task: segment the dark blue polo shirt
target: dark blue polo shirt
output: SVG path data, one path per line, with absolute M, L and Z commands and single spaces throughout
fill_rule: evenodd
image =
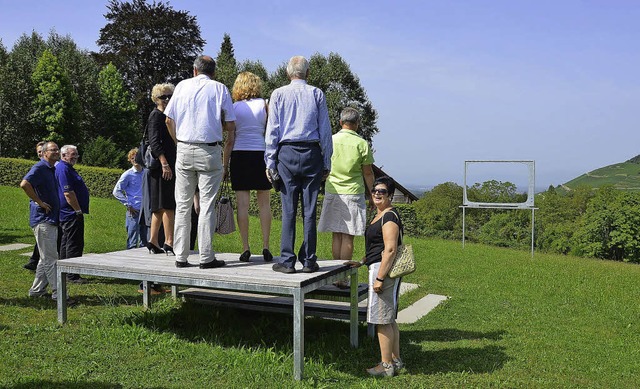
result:
M 44 202 L 50 205 L 52 208 L 51 212 L 46 213 L 45 209 L 41 207 L 31 199 L 30 204 L 30 216 L 29 223 L 32 228 L 41 223 L 47 223 L 58 226 L 59 222 L 60 205 L 58 191 L 58 182 L 55 175 L 55 168 L 45 161 L 41 160 L 35 164 L 23 178 L 31 184 L 39 198 Z
M 60 209 L 60 221 L 64 222 L 72 220 L 76 217 L 75 211 L 67 201 L 64 195 L 64 192 L 74 192 L 83 213 L 88 214 L 89 212 L 89 192 L 82 178 L 74 168 L 68 163 L 64 161 L 60 161 L 56 166 L 55 175 L 59 184 L 58 192 L 61 206 Z

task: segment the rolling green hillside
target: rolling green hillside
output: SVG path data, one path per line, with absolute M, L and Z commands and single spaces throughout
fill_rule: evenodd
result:
M 579 186 L 588 186 L 594 188 L 598 188 L 607 184 L 613 185 L 617 189 L 635 191 L 640 191 L 640 155 L 625 162 L 614 164 L 597 169 L 582 175 L 562 185 L 563 189 L 573 189 Z

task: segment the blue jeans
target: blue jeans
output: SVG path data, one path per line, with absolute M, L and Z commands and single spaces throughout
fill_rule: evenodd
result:
M 139 212 L 135 215 L 128 211 L 126 213 L 125 225 L 127 232 L 127 249 L 130 249 L 140 247 L 145 247 L 148 241 L 147 233 L 147 227 L 143 221 L 141 224 L 139 217 Z M 140 244 L 138 247 L 138 242 Z
M 279 263 L 291 268 L 295 266 L 296 259 L 307 267 L 313 266 L 317 261 L 316 250 L 317 243 L 316 216 L 317 212 L 316 207 L 318 195 L 321 184 L 323 169 L 323 158 L 319 145 L 292 145 L 282 144 L 278 153 L 278 162 L 277 169 L 283 181 L 283 186 L 281 192 L 282 214 L 282 222 L 281 245 Z M 300 198 L 302 202 L 303 235 L 304 239 L 297 256 L 294 251 L 296 231 L 296 215 Z

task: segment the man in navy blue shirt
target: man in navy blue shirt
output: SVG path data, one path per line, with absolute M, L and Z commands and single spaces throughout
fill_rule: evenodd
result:
M 84 249 L 84 214 L 89 214 L 89 192 L 83 180 L 74 167 L 79 157 L 76 146 L 72 145 L 64 145 L 61 150 L 61 161 L 56 164 L 55 174 L 59 184 L 58 191 L 58 195 L 60 203 L 60 225 L 62 234 L 60 246 L 60 259 L 81 257 Z M 82 278 L 76 274 L 68 274 L 68 281 L 75 283 L 85 283 L 86 279 Z
M 57 144 L 53 142 L 49 142 L 44 145 L 42 159 L 34 165 L 22 180 L 20 186 L 30 199 L 30 226 L 34 233 L 39 251 L 40 259 L 35 272 L 35 278 L 32 286 L 29 291 L 29 296 L 34 297 L 45 296 L 47 285 L 51 286 L 53 300 L 57 299 L 57 284 L 56 265 L 58 258 L 57 242 L 60 206 L 58 194 L 58 183 L 55 176 L 55 162 L 60 159 L 60 153 Z
M 39 255 L 39 251 L 37 242 L 34 247 L 33 252 L 29 260 L 22 268 L 35 272 L 37 266 L 40 259 Z M 43 150 L 46 143 L 45 141 L 40 141 L 36 146 L 36 150 L 39 161 L 43 158 Z

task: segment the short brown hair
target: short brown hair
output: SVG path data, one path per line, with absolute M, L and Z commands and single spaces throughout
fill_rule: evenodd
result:
M 138 148 L 133 148 L 128 152 L 127 159 L 129 160 L 138 153 Z
M 234 101 L 238 101 L 245 100 L 253 98 L 261 97 L 262 91 L 262 80 L 256 75 L 250 72 L 245 71 L 240 73 L 237 77 L 234 83 L 232 90 L 232 97 Z

